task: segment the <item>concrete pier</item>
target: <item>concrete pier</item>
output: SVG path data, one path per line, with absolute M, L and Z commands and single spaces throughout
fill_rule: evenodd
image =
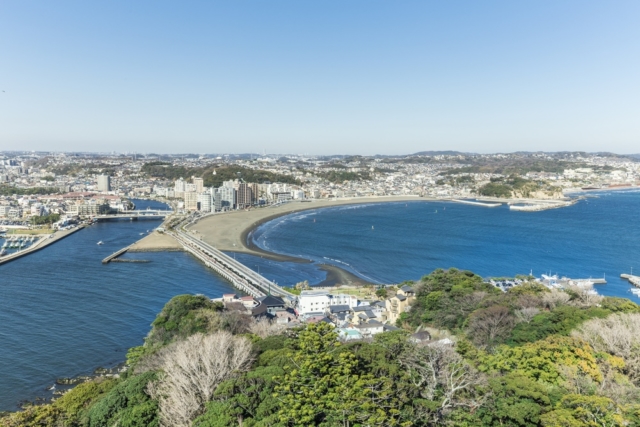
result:
M 102 260 L 102 264 L 106 264 L 110 262 L 114 259 L 123 254 L 127 252 L 131 246 L 132 245 L 130 245 L 110 255 L 104 259 Z
M 621 274 L 620 277 L 627 280 L 633 285 L 640 288 L 640 276 L 636 276 L 628 274 Z

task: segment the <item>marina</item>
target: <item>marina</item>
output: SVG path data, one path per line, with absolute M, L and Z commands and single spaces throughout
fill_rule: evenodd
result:
M 59 230 L 51 234 L 42 235 L 11 235 L 11 237 L 6 237 L 5 241 L 0 251 L 4 251 L 4 254 L 0 255 L 0 265 L 17 259 L 40 250 L 84 228 L 85 226 L 81 225 L 64 230 Z

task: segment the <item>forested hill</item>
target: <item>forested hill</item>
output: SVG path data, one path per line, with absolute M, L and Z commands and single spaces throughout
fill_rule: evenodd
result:
M 51 404 L 31 407 L 0 419 L 0 426 L 194 426 L 199 427 L 406 426 L 521 426 L 525 427 L 640 426 L 640 307 L 627 299 L 601 297 L 577 288 L 550 290 L 534 282 L 517 286 L 503 293 L 469 271 L 437 270 L 411 285 L 417 291 L 413 308 L 398 321 L 399 330 L 376 335 L 371 340 L 342 343 L 331 325 L 322 322 L 288 330 L 226 309 L 202 296 L 181 295 L 172 299 L 157 317 L 143 346 L 130 349 L 127 358 L 130 369 L 121 378 L 97 380 L 80 385 Z M 431 333 L 430 341 L 418 342 L 410 336 L 418 329 Z
M 174 166 L 169 163 L 163 162 L 150 162 L 142 166 L 141 172 L 147 176 L 167 179 L 168 180 L 175 180 L 182 178 L 189 180 L 192 176 L 204 178 L 204 185 L 208 187 L 217 187 L 221 186 L 223 181 L 234 180 L 240 178 L 249 183 L 257 183 L 272 182 L 294 184 L 298 183 L 297 179 L 289 175 L 280 174 L 262 170 L 257 170 L 235 165 L 227 165 L 189 168 L 182 166 Z M 215 169 L 216 175 L 212 175 Z

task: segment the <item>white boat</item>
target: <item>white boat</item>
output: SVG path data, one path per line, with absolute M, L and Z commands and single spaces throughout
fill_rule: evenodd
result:
M 103 245 L 103 243 L 104 242 L 101 241 L 97 242 L 97 245 Z
M 0 257 L 5 255 L 7 252 L 4 248 L 2 249 L 0 249 Z

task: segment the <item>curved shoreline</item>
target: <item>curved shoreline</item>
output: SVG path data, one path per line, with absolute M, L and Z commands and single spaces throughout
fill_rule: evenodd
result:
M 191 231 L 200 234 L 203 240 L 221 250 L 227 252 L 245 253 L 253 255 L 267 257 L 279 261 L 302 262 L 311 262 L 302 258 L 275 253 L 265 250 L 247 240 L 251 233 L 261 225 L 283 216 L 304 211 L 350 205 L 377 203 L 446 201 L 448 200 L 426 198 L 415 196 L 382 196 L 380 197 L 362 197 L 347 199 L 313 201 L 307 202 L 292 202 L 276 207 L 261 208 L 245 211 L 235 211 L 207 216 L 189 227 Z
M 348 199 L 326 200 L 307 202 L 290 202 L 282 206 L 262 208 L 246 211 L 236 211 L 208 216 L 190 226 L 190 230 L 200 235 L 204 241 L 225 252 L 243 253 L 280 262 L 313 263 L 313 260 L 267 251 L 257 246 L 250 238 L 252 233 L 260 226 L 279 217 L 304 211 L 360 204 L 406 202 L 430 202 L 447 200 L 427 198 L 416 196 L 382 196 L 380 197 L 361 197 Z M 329 286 L 337 284 L 356 284 L 363 285 L 371 283 L 344 269 L 336 266 L 320 263 L 319 268 L 327 273 L 327 278 L 318 285 Z

